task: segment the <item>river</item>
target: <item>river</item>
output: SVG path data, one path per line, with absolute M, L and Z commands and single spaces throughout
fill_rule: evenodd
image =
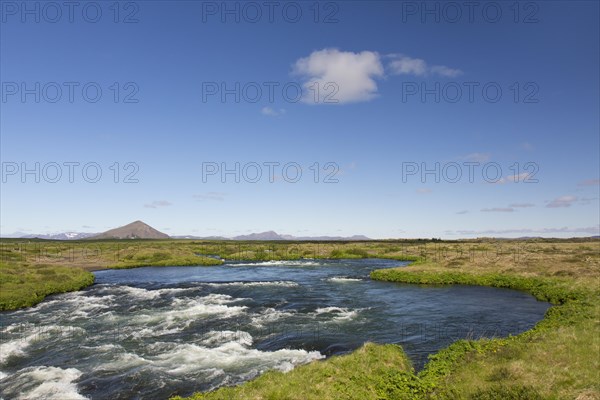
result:
M 422 368 L 427 356 L 461 338 L 496 337 L 519 333 L 531 328 L 542 318 L 549 304 L 535 299 L 529 294 L 513 290 L 470 286 L 426 286 L 373 281 L 368 278 L 370 270 L 405 264 L 397 261 L 377 259 L 355 260 L 307 260 L 257 263 L 231 262 L 215 267 L 148 267 L 124 270 L 96 271 L 96 283 L 86 290 L 51 296 L 35 307 L 0 314 L 0 396 L 6 400 L 16 398 L 85 399 L 157 399 L 215 389 L 220 386 L 238 384 L 251 379 L 270 369 L 288 371 L 298 365 L 352 351 L 367 341 L 401 344 L 417 369 Z

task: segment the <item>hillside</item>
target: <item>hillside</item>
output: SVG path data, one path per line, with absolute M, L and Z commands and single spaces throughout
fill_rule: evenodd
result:
M 169 235 L 165 234 L 138 220 L 127 225 L 109 230 L 96 236 L 91 237 L 90 239 L 169 239 Z

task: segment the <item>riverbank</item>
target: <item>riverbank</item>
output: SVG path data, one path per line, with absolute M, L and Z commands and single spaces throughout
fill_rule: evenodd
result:
M 94 277 L 92 273 L 79 268 L 51 265 L 8 264 L 0 262 L 0 311 L 11 310 L 33 306 L 44 300 L 48 295 L 76 291 L 94 284 Z
M 252 381 L 233 388 L 224 388 L 208 393 L 199 393 L 187 399 L 267 399 L 271 398 L 306 399 L 339 398 L 382 399 L 470 398 L 477 399 L 600 399 L 600 379 L 599 314 L 600 298 L 598 254 L 598 242 L 590 246 L 578 246 L 579 254 L 571 254 L 566 246 L 532 246 L 527 253 L 498 252 L 494 255 L 481 253 L 472 254 L 469 258 L 447 256 L 414 263 L 408 267 L 372 271 L 372 279 L 396 282 L 433 285 L 461 284 L 500 287 L 527 291 L 540 300 L 550 301 L 554 305 L 534 328 L 519 335 L 501 339 L 461 340 L 431 356 L 424 369 L 416 375 L 402 351 L 391 347 L 370 344 L 347 356 L 341 356 L 299 367 L 286 374 L 269 372 Z M 385 354 L 384 369 L 371 369 L 371 351 Z M 335 373 L 315 373 L 315 371 L 335 371 Z
M 600 386 L 598 378 L 600 349 L 598 335 L 600 329 L 598 317 L 600 294 L 600 288 L 591 281 L 590 285 L 567 279 L 502 274 L 477 271 L 467 272 L 446 272 L 443 266 L 426 264 L 406 270 L 380 270 L 372 272 L 372 278 L 386 281 L 423 284 L 461 284 L 500 287 L 527 291 L 540 300 L 554 304 L 535 328 L 516 336 L 500 339 L 456 342 L 430 358 L 430 363 L 418 374 L 419 382 L 427 388 L 427 397 L 456 398 L 562 398 L 595 399 L 600 397 Z
M 0 239 L 0 311 L 11 310 L 32 306 L 42 301 L 48 295 L 80 290 L 94 283 L 91 272 L 109 269 L 124 269 L 151 266 L 207 266 L 222 265 L 222 259 L 238 261 L 294 260 L 304 258 L 330 258 L 337 259 L 378 257 L 406 261 L 413 261 L 419 258 L 409 241 L 400 245 L 396 242 L 269 242 L 253 241 L 245 242 L 178 240 L 108 240 L 56 241 L 32 239 Z
M 149 266 L 165 266 L 220 265 L 221 261 L 208 257 L 198 256 L 194 250 L 198 247 L 187 243 L 181 243 L 174 241 L 117 241 L 113 240 L 91 241 L 60 241 L 5 239 L 0 239 L 0 311 L 13 310 L 36 305 L 50 295 L 80 290 L 93 284 L 95 278 L 91 272 L 106 269 L 122 269 Z

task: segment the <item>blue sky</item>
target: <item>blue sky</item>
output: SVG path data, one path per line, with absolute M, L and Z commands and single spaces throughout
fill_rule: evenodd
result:
M 0 47 L 2 192 L 0 233 L 98 232 L 139 219 L 169 234 L 217 235 L 228 236 L 268 230 L 295 235 L 343 235 L 362 234 L 375 238 L 408 237 L 546 236 L 565 237 L 598 234 L 599 218 L 599 3 L 594 1 L 521 2 L 480 2 L 471 13 L 461 2 L 458 9 L 444 8 L 444 2 L 360 1 L 326 2 L 281 2 L 272 12 L 261 3 L 227 2 L 228 14 L 220 2 L 144 1 L 119 3 L 118 15 L 113 2 L 83 2 L 71 12 L 59 2 L 45 8 L 42 2 L 2 2 Z M 239 183 L 233 173 L 221 177 L 221 168 L 233 169 L 239 163 Z M 39 183 L 35 172 L 23 175 L 23 169 L 35 170 L 39 164 Z M 205 173 L 215 165 L 220 169 L 213 176 Z M 291 182 L 299 165 L 303 176 Z M 337 182 L 323 182 L 332 171 Z M 252 183 L 258 165 L 263 175 Z M 421 169 L 435 170 L 439 172 L 421 176 Z M 269 165 L 273 165 L 273 183 L 269 178 Z M 462 176 L 454 180 L 458 166 Z M 103 175 L 94 180 L 97 168 Z M 74 173 L 70 183 L 69 164 Z

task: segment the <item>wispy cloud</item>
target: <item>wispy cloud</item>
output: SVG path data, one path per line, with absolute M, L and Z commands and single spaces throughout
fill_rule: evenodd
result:
M 428 188 L 418 188 L 416 191 L 416 193 L 421 194 L 428 194 L 432 192 L 432 189 Z
M 520 147 L 520 149 L 529 151 L 532 150 L 533 150 L 533 145 L 531 143 L 527 142 L 522 142 L 519 147 Z
M 588 227 L 582 227 L 578 228 L 574 227 L 548 228 L 533 229 L 527 228 L 515 229 L 493 230 L 468 230 L 446 231 L 447 234 L 456 235 L 493 235 L 516 234 L 541 234 L 564 233 L 584 233 L 592 235 L 596 235 L 600 234 L 600 226 L 593 227 L 592 225 Z
M 513 203 L 508 205 L 510 206 L 508 207 L 515 208 L 526 208 L 535 207 L 535 205 L 531 203 Z
M 392 54 L 387 56 L 392 60 L 388 63 L 388 68 L 393 75 L 411 75 L 423 77 L 430 75 L 435 75 L 452 78 L 459 76 L 463 73 L 461 70 L 452 68 L 442 65 L 437 65 L 429 66 L 425 60 L 417 58 L 413 58 L 403 54 Z
M 383 76 L 384 70 L 378 52 L 364 51 L 358 53 L 343 51 L 333 48 L 328 48 L 312 52 L 309 56 L 297 60 L 293 66 L 293 73 L 303 77 L 303 83 L 304 93 L 302 101 L 309 103 L 316 103 L 320 104 L 335 103 L 339 104 L 368 101 L 376 97 L 378 88 L 375 79 Z M 315 93 L 314 83 L 318 84 L 318 94 Z
M 480 210 L 483 212 L 513 212 L 515 211 L 514 208 L 508 207 L 503 208 L 499 207 L 495 207 L 497 208 L 484 208 Z
M 600 179 L 590 179 L 582 181 L 577 185 L 581 186 L 596 186 L 600 185 Z
M 490 160 L 491 156 L 489 153 L 484 153 L 474 152 L 476 153 L 471 153 L 464 156 L 460 157 L 460 159 L 472 162 L 477 162 L 482 163 L 486 162 Z
M 517 183 L 522 182 L 537 183 L 537 180 L 532 173 L 526 172 L 522 173 L 503 177 L 494 182 L 490 181 L 489 183 L 496 184 Z
M 468 213 L 470 211 L 466 210 L 462 210 L 457 212 L 456 213 L 456 214 L 463 215 Z
M 578 200 L 576 196 L 566 195 L 568 196 L 562 196 L 555 199 L 550 202 L 545 206 L 549 208 L 554 208 L 569 207 L 575 203 Z
M 273 117 L 280 116 L 286 113 L 286 110 L 281 108 L 277 110 L 271 107 L 266 106 L 261 109 L 261 113 L 264 115 Z
M 155 209 L 155 208 L 171 206 L 173 204 L 165 200 L 157 200 L 159 201 L 154 201 L 151 203 L 145 204 L 144 207 L 147 208 L 151 208 Z
M 208 192 L 204 193 L 198 194 L 193 195 L 194 198 L 199 201 L 224 201 L 225 197 L 229 194 L 228 193 L 220 192 Z
M 429 68 L 430 73 L 438 75 L 445 77 L 449 77 L 451 78 L 456 77 L 463 74 L 462 70 L 447 67 L 447 66 L 440 65 L 440 66 L 435 65 Z

